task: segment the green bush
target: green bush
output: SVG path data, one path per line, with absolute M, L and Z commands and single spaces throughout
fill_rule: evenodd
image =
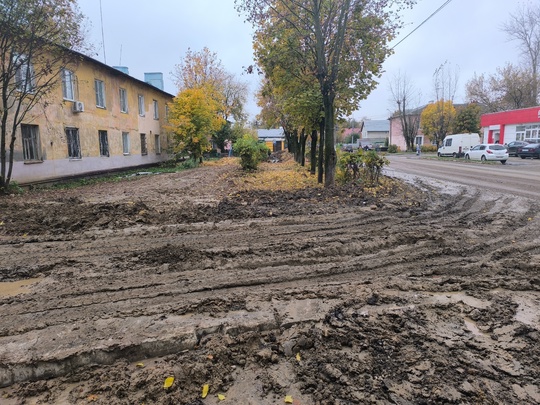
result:
M 399 151 L 399 147 L 397 145 L 393 144 L 392 144 L 388 146 L 388 153 L 398 153 Z
M 11 181 L 7 188 L 0 188 L 0 194 L 20 194 L 24 193 L 24 191 L 16 181 Z
M 338 169 L 336 173 L 336 179 L 338 182 L 345 183 L 359 179 L 365 184 L 372 186 L 378 185 L 380 176 L 382 172 L 383 167 L 389 164 L 389 160 L 374 151 L 367 151 L 359 150 L 354 153 L 344 153 L 339 155 L 338 162 Z
M 253 135 L 246 134 L 239 139 L 234 143 L 233 148 L 235 155 L 239 156 L 241 167 L 245 170 L 256 170 L 260 162 L 266 160 L 268 156 L 269 150 L 265 144 L 259 142 Z

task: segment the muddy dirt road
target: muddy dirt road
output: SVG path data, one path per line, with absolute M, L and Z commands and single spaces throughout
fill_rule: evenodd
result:
M 314 188 L 270 192 L 257 177 L 241 177 L 234 159 L 229 162 L 180 173 L 141 176 L 135 180 L 66 190 L 42 191 L 0 198 L 0 404 L 282 404 L 535 404 L 540 402 L 540 221 L 537 202 L 524 198 L 415 179 L 416 189 L 400 181 L 385 180 L 386 188 L 376 191 L 354 186 L 330 190 Z M 175 377 L 171 387 L 163 388 L 167 377 Z M 206 384 L 209 392 L 205 399 L 200 396 Z M 272 170 L 278 165 L 267 165 L 262 170 Z M 307 176 L 295 169 L 292 175 Z

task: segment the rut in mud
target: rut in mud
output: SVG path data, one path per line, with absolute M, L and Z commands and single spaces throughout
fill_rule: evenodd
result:
M 282 403 L 289 394 L 295 404 L 410 403 L 540 403 L 540 291 L 540 257 L 538 205 L 535 201 L 487 193 L 470 188 L 443 192 L 426 183 L 413 187 L 398 180 L 385 179 L 386 187 L 376 192 L 359 186 L 268 191 L 242 188 L 237 166 L 228 163 L 175 174 L 163 174 L 129 181 L 61 191 L 42 191 L 0 199 L 0 315 L 0 393 L 5 403 L 216 404 L 221 393 L 232 403 L 263 404 Z M 168 375 L 176 377 L 172 388 L 163 389 L 163 382 Z M 201 388 L 208 383 L 209 395 L 202 400 Z

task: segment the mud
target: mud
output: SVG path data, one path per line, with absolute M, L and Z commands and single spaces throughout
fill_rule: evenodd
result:
M 472 188 L 416 180 L 414 188 L 404 179 L 387 179 L 378 191 L 357 186 L 275 190 L 247 187 L 234 159 L 229 163 L 173 174 L 161 174 L 68 190 L 39 190 L 0 199 L 0 404 L 278 404 L 290 400 L 294 404 L 540 404 L 540 222 L 537 202 Z M 169 375 L 175 379 L 168 390 L 162 386 Z M 209 396 L 201 398 L 203 385 L 209 384 Z

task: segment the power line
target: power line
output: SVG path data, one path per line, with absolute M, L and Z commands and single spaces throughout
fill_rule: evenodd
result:
M 452 1 L 453 0 L 447 0 L 436 10 L 420 24 L 390 49 L 393 49 L 398 45 L 401 43 L 417 30 L 430 19 L 440 11 Z
M 102 4 L 101 0 L 100 1 L 100 12 L 101 26 L 102 42 L 104 58 L 104 62 L 105 64 L 107 63 L 106 60 L 105 41 L 104 31 L 103 22 L 103 17 Z

